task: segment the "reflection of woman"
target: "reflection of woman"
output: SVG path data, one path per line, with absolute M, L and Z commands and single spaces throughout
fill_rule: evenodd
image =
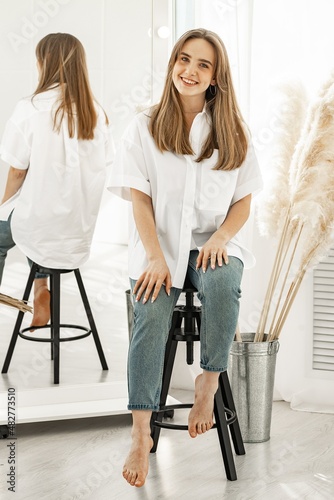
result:
M 89 83 L 84 50 L 80 41 L 70 34 L 57 33 L 48 35 L 41 40 L 36 47 L 37 64 L 39 72 L 39 83 L 32 97 L 20 100 L 6 126 L 1 146 L 1 158 L 11 165 L 0 211 L 0 282 L 7 253 L 15 244 L 33 261 L 44 267 L 70 269 L 78 267 L 87 259 L 104 184 L 106 167 L 110 159 L 110 145 L 107 119 L 102 109 L 94 102 Z M 49 295 L 46 275 L 36 275 L 34 286 L 34 316 L 32 324 L 36 326 L 46 324 L 49 319 Z
M 133 414 L 132 447 L 124 467 L 123 475 L 131 485 L 143 486 L 148 469 L 148 457 L 152 442 L 150 435 L 150 419 L 152 410 L 158 410 L 165 347 L 173 310 L 187 275 L 198 291 L 198 296 L 202 303 L 201 350 L 201 365 L 203 372 L 195 381 L 195 403 L 189 415 L 189 431 L 191 438 L 212 428 L 214 394 L 217 390 L 219 373 L 227 369 L 228 355 L 236 327 L 239 308 L 240 285 L 244 264 L 250 265 L 254 259 L 241 244 L 238 232 L 248 218 L 252 192 L 260 187 L 261 181 L 258 165 L 241 119 L 232 84 L 228 59 L 223 43 L 215 33 L 199 29 L 186 32 L 176 44 L 172 52 L 161 102 L 147 114 L 143 113 L 136 117 L 125 134 L 112 171 L 110 190 L 132 202 L 134 218 L 130 244 L 129 270 L 135 301 L 133 334 L 129 352 L 129 407 Z

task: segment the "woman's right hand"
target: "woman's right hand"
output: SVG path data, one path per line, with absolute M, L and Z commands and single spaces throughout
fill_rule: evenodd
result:
M 148 301 L 152 292 L 151 302 L 153 303 L 156 299 L 162 286 L 165 285 L 165 291 L 169 297 L 172 284 L 170 272 L 165 260 L 164 257 L 157 257 L 157 258 L 150 260 L 148 265 L 144 272 L 138 279 L 132 292 L 136 295 L 136 301 L 139 301 L 143 295 L 143 304 Z

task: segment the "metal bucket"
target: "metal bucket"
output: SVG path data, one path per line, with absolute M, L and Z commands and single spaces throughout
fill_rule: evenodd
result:
M 128 330 L 129 340 L 131 340 L 132 335 L 133 323 L 134 319 L 133 304 L 133 295 L 130 289 L 126 291 L 126 298 L 127 312 L 128 326 Z
M 252 342 L 256 333 L 243 333 L 241 335 L 243 342 L 234 341 L 230 353 L 229 367 L 228 371 L 235 404 L 242 434 L 244 442 L 252 443 L 269 441 L 270 437 L 270 432 L 272 409 L 274 382 L 275 374 L 276 356 L 279 349 L 279 344 L 278 340 L 270 342 Z

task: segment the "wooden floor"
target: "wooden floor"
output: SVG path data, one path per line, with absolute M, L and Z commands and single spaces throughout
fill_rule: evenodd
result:
M 246 444 L 246 456 L 235 457 L 239 480 L 232 482 L 226 480 L 215 429 L 193 440 L 189 438 L 186 432 L 162 430 L 158 451 L 150 457 L 150 471 L 145 487 L 138 489 L 129 486 L 121 476 L 122 465 L 129 446 L 131 421 L 129 415 L 19 425 L 16 447 L 18 469 L 16 494 L 6 493 L 7 449 L 7 440 L 0 440 L 0 490 L 2 499 L 38 500 L 68 500 L 72 499 L 117 500 L 139 499 L 152 500 L 182 499 L 271 500 L 295 499 L 302 500 L 329 500 L 334 498 L 334 415 L 299 412 L 292 411 L 286 402 L 274 402 L 271 438 L 267 443 Z M 176 416 L 177 420 L 184 420 L 186 413 Z

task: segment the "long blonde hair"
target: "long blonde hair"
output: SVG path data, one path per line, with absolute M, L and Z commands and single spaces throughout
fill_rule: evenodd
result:
M 169 60 L 165 85 L 160 102 L 151 109 L 149 128 L 156 144 L 160 151 L 171 151 L 177 154 L 194 154 L 189 141 L 189 136 L 185 123 L 185 118 L 179 94 L 172 80 L 173 68 L 185 43 L 190 39 L 199 38 L 206 40 L 213 46 L 215 53 L 214 78 L 216 82 L 215 89 L 215 94 L 208 88 L 205 96 L 207 108 L 212 120 L 211 130 L 196 161 L 199 162 L 212 156 L 214 149 L 218 149 L 218 160 L 214 170 L 232 170 L 239 167 L 246 157 L 248 143 L 245 128 L 237 102 L 233 86 L 230 67 L 225 46 L 220 38 L 216 33 L 203 29 L 193 29 L 183 34 L 175 44 Z
M 84 49 L 80 41 L 72 35 L 65 33 L 54 33 L 46 36 L 37 44 L 36 55 L 40 70 L 39 83 L 33 97 L 51 88 L 59 87 L 61 94 L 59 105 L 54 114 L 54 130 L 59 131 L 62 122 L 66 115 L 68 124 L 69 136 L 74 138 L 75 134 L 78 139 L 93 139 L 97 120 L 97 113 L 92 92 L 90 87 Z

